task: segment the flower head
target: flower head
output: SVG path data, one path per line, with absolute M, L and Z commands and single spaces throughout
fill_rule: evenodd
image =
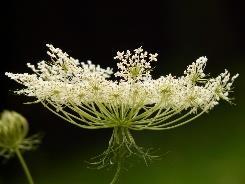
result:
M 157 54 L 149 54 L 140 47 L 132 52 L 128 50 L 120 52 L 114 58 L 119 60 L 118 64 L 118 70 L 113 74 L 123 80 L 112 81 L 108 78 L 114 73 L 111 68 L 103 69 L 98 65 L 94 65 L 90 60 L 86 63 L 78 61 L 62 51 L 61 49 L 55 48 L 51 45 L 46 46 L 50 49 L 47 53 L 51 56 L 51 61 L 40 61 L 36 67 L 30 64 L 26 64 L 33 70 L 34 74 L 21 74 L 5 73 L 8 76 L 26 87 L 16 92 L 19 94 L 23 94 L 37 98 L 37 102 L 41 102 L 46 107 L 66 120 L 84 128 L 106 128 L 121 125 L 127 126 L 132 129 L 163 129 L 172 127 L 165 124 L 169 119 L 169 115 L 173 116 L 177 116 L 182 112 L 189 114 L 196 114 L 210 110 L 222 99 L 227 100 L 229 99 L 228 95 L 232 88 L 233 83 L 238 74 L 232 77 L 227 70 L 215 78 L 210 77 L 203 72 L 207 61 L 207 57 L 201 57 L 191 64 L 184 72 L 184 76 L 176 77 L 171 75 L 163 76 L 157 79 L 153 79 L 150 73 L 151 67 L 151 62 L 156 61 Z M 74 111 L 73 115 L 70 111 Z M 177 118 L 179 120 L 185 120 Z
M 179 77 L 173 76 L 171 74 L 154 79 L 151 75 L 151 63 L 157 60 L 158 53 L 152 54 L 147 52 L 140 47 L 132 52 L 128 50 L 126 51 L 118 52 L 114 59 L 120 60 L 117 64 L 118 70 L 113 74 L 121 80 L 111 80 L 110 77 L 113 73 L 111 68 L 103 69 L 99 65 L 95 65 L 90 62 L 84 63 L 74 59 L 51 45 L 47 45 L 49 49 L 48 53 L 51 57 L 50 61 L 42 61 L 38 63 L 37 67 L 28 63 L 28 67 L 32 69 L 33 74 L 20 74 L 6 73 L 7 76 L 26 87 L 16 92 L 22 94 L 33 97 L 45 107 L 58 116 L 70 123 L 80 127 L 90 129 L 113 128 L 113 133 L 108 148 L 95 163 L 104 166 L 117 163 L 121 166 L 122 157 L 127 158 L 133 155 L 137 155 L 144 158 L 144 160 L 150 160 L 153 158 L 148 154 L 149 152 L 137 146 L 129 130 L 166 130 L 175 128 L 183 125 L 195 119 L 214 108 L 222 99 L 226 100 L 230 100 L 229 95 L 231 91 L 234 80 L 238 77 L 238 74 L 231 77 L 227 70 L 218 76 L 213 78 L 205 74 L 204 70 L 207 61 L 207 57 L 201 57 L 194 62 L 184 71 L 184 75 Z

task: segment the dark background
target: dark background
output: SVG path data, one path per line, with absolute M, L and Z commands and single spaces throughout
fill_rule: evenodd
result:
M 159 154 L 168 153 L 159 161 L 154 163 L 149 167 L 145 167 L 143 163 L 137 163 L 127 171 L 123 171 L 119 183 L 166 184 L 245 184 L 245 147 L 244 96 L 245 88 L 244 84 L 245 38 L 245 13 L 242 1 L 214 0 L 179 1 L 175 0 L 161 1 L 115 1 L 111 2 L 101 1 L 18 1 L 7 1 L 3 7 L 2 16 L 2 40 L 0 78 L 1 89 L 0 108 L 14 110 L 23 114 L 29 121 L 31 129 L 30 134 L 41 132 L 45 133 L 43 143 L 38 150 L 23 154 L 31 169 L 37 184 L 76 184 L 109 183 L 114 173 L 113 169 L 100 171 L 87 169 L 84 161 L 103 151 L 107 145 L 111 130 L 84 130 L 70 125 L 57 117 L 40 105 L 23 105 L 29 98 L 14 95 L 11 91 L 21 87 L 3 75 L 7 71 L 17 73 L 28 72 L 25 63 L 30 62 L 34 64 L 43 59 L 47 59 L 45 43 L 50 43 L 66 52 L 81 61 L 90 60 L 105 67 L 109 66 L 116 68 L 116 63 L 112 58 L 118 50 L 134 49 L 140 46 L 151 52 L 159 52 L 159 58 L 154 74 L 156 76 L 168 74 L 181 75 L 186 67 L 188 65 L 200 56 L 207 56 L 209 60 L 206 72 L 215 75 L 222 73 L 226 67 L 232 74 L 240 73 L 240 78 L 236 81 L 234 93 L 236 107 L 223 103 L 211 112 L 188 125 L 174 130 L 163 132 L 133 132 L 138 143 L 142 146 L 160 148 Z M 0 166 L 0 184 L 25 184 L 26 181 L 17 159 L 13 158 Z

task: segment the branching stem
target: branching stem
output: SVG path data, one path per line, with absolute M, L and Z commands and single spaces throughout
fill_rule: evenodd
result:
M 110 184 L 114 184 L 118 181 L 121 170 L 121 162 L 118 162 L 117 167 L 116 173 L 115 174 Z

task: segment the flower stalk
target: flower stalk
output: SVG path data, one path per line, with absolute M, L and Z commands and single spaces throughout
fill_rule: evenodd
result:
M 20 153 L 19 149 L 15 149 L 15 152 L 19 160 L 25 174 L 29 184 L 34 184 L 34 182 L 30 172 L 26 163 L 23 157 L 22 156 L 21 151 Z
M 114 184 L 117 183 L 117 182 L 119 179 L 120 174 L 121 170 L 121 164 L 119 161 L 118 163 L 115 175 L 114 175 L 113 179 L 110 184 Z

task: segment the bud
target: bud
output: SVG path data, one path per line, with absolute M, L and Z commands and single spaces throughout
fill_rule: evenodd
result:
M 1 113 L 0 120 L 0 156 L 7 158 L 11 157 L 14 153 L 16 149 L 18 149 L 22 151 L 30 150 L 34 148 L 35 148 L 36 145 L 40 143 L 40 137 L 39 135 L 35 135 L 28 138 L 26 138 L 29 128 L 27 120 L 20 114 L 14 111 L 10 111 L 6 110 Z

